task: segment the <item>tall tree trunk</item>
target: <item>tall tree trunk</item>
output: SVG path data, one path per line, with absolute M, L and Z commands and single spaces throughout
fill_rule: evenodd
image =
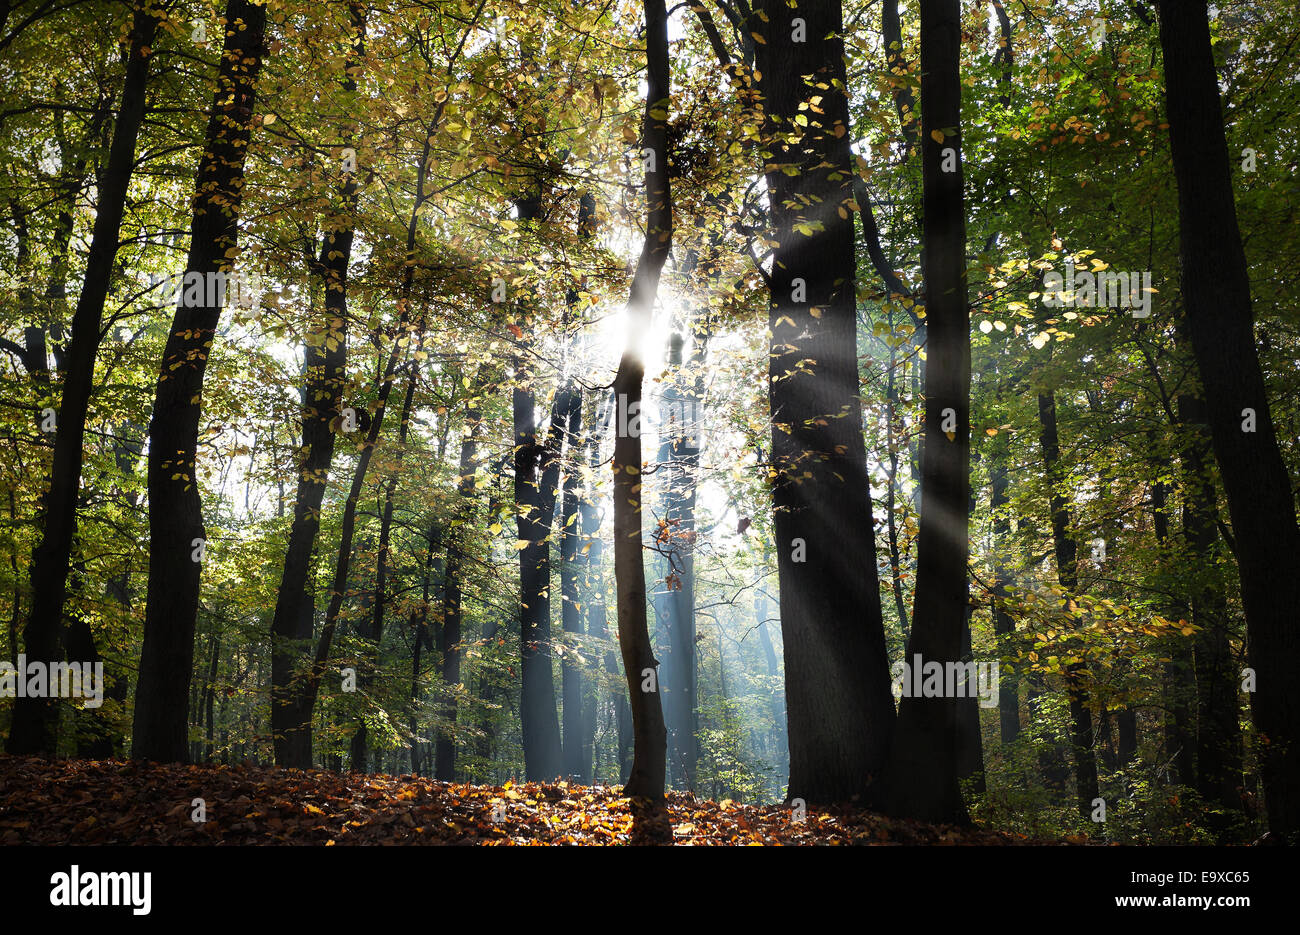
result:
M 197 447 L 203 381 L 223 303 L 213 289 L 205 288 L 202 302 L 190 302 L 189 279 L 196 274 L 211 283 L 213 274 L 229 273 L 238 247 L 238 220 L 244 185 L 244 167 L 253 121 L 255 87 L 265 52 L 266 6 L 245 0 L 229 0 L 225 14 L 226 34 L 204 147 L 197 174 L 186 280 L 163 355 L 151 420 L 148 465 L 150 556 L 147 606 L 136 698 L 132 753 L 137 758 L 184 762 L 187 758 L 188 692 L 193 673 L 194 637 L 205 534 L 197 464 Z
M 461 444 L 457 490 L 460 501 L 458 509 L 460 524 L 450 530 L 445 568 L 441 634 L 439 641 L 442 651 L 442 682 L 447 693 L 442 716 L 448 726 L 437 734 L 435 756 L 436 779 L 443 781 L 455 782 L 456 760 L 455 728 L 458 716 L 455 691 L 461 680 L 461 669 L 463 629 L 463 601 L 466 567 L 464 544 L 465 532 L 473 521 L 476 492 L 476 477 L 479 464 L 478 439 L 482 423 L 478 400 L 482 384 L 466 408 L 466 428 Z
M 354 237 L 358 185 L 355 172 L 348 172 L 339 187 L 340 209 L 327 217 L 319 258 L 312 264 L 323 280 L 323 312 L 304 341 L 303 388 L 301 392 L 302 445 L 292 520 L 271 628 L 271 720 L 276 764 L 302 766 L 311 760 L 311 731 L 293 708 L 295 693 L 292 687 L 298 665 L 312 644 L 314 613 L 303 613 L 308 602 L 315 603 L 308 594 L 313 555 L 320 526 L 320 514 L 335 448 L 336 432 L 343 430 L 342 399 L 346 380 L 348 275 Z M 351 5 L 353 40 L 341 85 L 348 94 L 356 91 L 356 74 L 364 40 L 365 21 L 358 5 Z
M 586 452 L 586 436 L 583 430 L 583 394 L 581 385 L 570 379 L 566 389 L 566 407 L 562 412 L 563 481 L 561 487 L 561 619 L 567 642 L 561 660 L 563 712 L 563 735 L 562 739 L 564 775 L 577 782 L 587 783 L 591 780 L 594 721 L 589 706 L 591 695 L 585 674 L 586 662 L 582 647 L 585 617 L 584 568 L 581 551 L 584 535 L 580 510 L 582 474 Z M 579 200 L 577 231 L 579 242 L 588 243 L 595 232 L 595 198 L 589 193 L 584 193 Z M 571 316 L 578 309 L 580 294 L 571 286 L 565 298 Z
M 660 439 L 657 473 L 662 479 L 662 524 L 656 534 L 663 580 L 661 589 L 657 587 L 654 601 L 660 627 L 661 681 L 668 737 L 669 772 L 673 784 L 680 788 L 694 789 L 697 757 L 696 724 L 697 671 L 695 653 L 695 597 L 694 552 L 696 486 L 700 451 L 698 436 L 700 425 L 699 413 L 707 324 L 696 330 L 688 374 L 682 374 L 684 340 L 680 333 L 672 333 L 669 346 L 661 400 Z
M 993 602 L 992 613 L 994 630 L 1003 645 L 1015 636 L 1015 621 L 1002 604 L 1008 596 L 1007 588 L 1010 582 L 1001 551 L 1008 543 L 1010 536 L 1010 519 L 1006 512 L 1009 501 L 1008 490 L 1008 452 L 1004 444 L 997 444 L 990 468 L 991 493 L 990 508 L 993 515 L 993 541 L 995 576 L 992 591 Z M 1020 735 L 1019 678 L 1013 671 L 1000 671 L 999 702 L 1000 737 L 1004 744 L 1014 743 Z
M 1068 607 L 1077 588 L 1077 542 L 1072 534 L 1069 503 L 1063 491 L 1064 479 L 1061 462 L 1055 394 L 1048 391 L 1037 395 L 1041 430 L 1040 440 L 1050 493 L 1051 519 L 1058 580 L 1065 593 L 1065 600 Z M 1071 726 L 1071 743 L 1075 766 L 1077 796 L 1080 813 L 1086 817 L 1091 815 L 1094 800 L 1099 796 L 1097 767 L 1089 693 L 1086 685 L 1087 673 L 1086 665 L 1080 662 L 1065 664 L 1064 674 L 1068 698 Z
M 852 170 L 840 3 L 824 3 L 794 10 L 781 0 L 764 0 L 766 42 L 756 46 L 769 135 L 791 132 L 797 118 L 809 121 L 800 144 L 774 142 L 767 173 L 774 252 L 770 286 L 771 353 L 769 367 L 774 515 L 785 665 L 790 767 L 788 797 L 814 802 L 842 801 L 865 795 L 885 764 L 894 716 L 880 603 L 857 366 Z M 800 109 L 812 96 L 821 98 L 817 108 Z
M 983 740 L 980 721 L 977 679 L 968 677 L 964 687 L 964 693 L 958 697 L 958 743 L 956 759 L 959 780 L 967 785 L 972 795 L 983 795 L 987 787 L 984 772 Z M 974 657 L 970 625 L 976 604 L 972 590 L 973 585 L 969 582 L 967 588 L 968 594 L 962 631 L 961 660 L 974 663 Z M 973 484 L 968 484 L 968 518 L 974 514 L 977 506 L 975 491 Z M 972 459 L 978 459 L 978 452 L 971 452 Z
M 600 508 L 593 475 L 600 464 L 601 431 L 608 425 L 611 411 L 609 401 L 614 397 L 611 392 L 598 403 L 587 439 L 587 461 L 593 476 L 579 504 L 583 540 L 590 545 L 583 556 L 583 594 L 586 622 L 586 632 L 594 645 L 607 647 L 603 654 L 603 665 L 609 684 L 613 686 L 611 702 L 615 716 L 618 781 L 625 782 L 631 770 L 631 717 L 627 693 L 619 687 L 618 654 L 609 641 L 604 570 L 604 544 L 601 533 L 605 513 Z M 586 730 L 594 739 L 596 692 L 592 690 L 588 704 L 589 720 Z
M 537 407 L 533 388 L 526 384 L 532 373 L 521 355 L 515 359 L 517 384 L 513 392 L 512 403 L 515 434 L 515 494 L 518 538 L 524 545 L 520 550 L 520 585 L 521 725 L 526 775 L 531 780 L 555 779 L 563 772 L 561 733 L 555 699 L 551 629 L 550 591 L 551 581 L 550 537 L 554 515 L 558 466 L 559 414 L 563 407 L 563 389 L 558 391 L 551 419 L 550 440 L 539 443 L 536 421 Z M 536 218 L 536 213 L 521 206 L 520 218 Z
M 360 676 L 363 691 L 372 686 L 374 675 L 381 662 L 382 642 L 387 604 L 387 570 L 394 506 L 394 495 L 401 468 L 402 457 L 407 443 L 411 413 L 419 374 L 418 356 L 409 363 L 410 370 L 399 416 L 399 428 L 395 465 L 385 487 L 380 533 L 376 551 L 376 565 L 375 582 L 371 607 L 371 622 L 363 638 L 372 645 Z M 364 718 L 361 718 L 352 739 L 352 770 L 365 772 L 367 767 L 368 733 Z
M 903 572 L 897 527 L 896 494 L 902 488 L 898 477 L 899 467 L 899 444 L 902 444 L 903 426 L 899 411 L 897 346 L 891 342 L 886 394 L 889 461 L 885 511 L 892 591 L 895 610 L 905 644 L 910 635 L 910 625 L 902 579 Z M 893 311 L 889 314 L 891 333 L 893 329 Z
M 1197 788 L 1203 798 L 1228 813 L 1241 809 L 1242 757 L 1238 690 L 1241 682 L 1233 654 L 1227 603 L 1216 567 L 1219 547 L 1214 483 L 1208 474 L 1210 451 L 1204 401 L 1190 392 L 1179 396 L 1177 413 L 1185 431 L 1190 433 L 1181 452 L 1184 473 L 1183 518 L 1184 537 L 1198 569 L 1192 578 L 1191 621 L 1198 627 L 1193 646 L 1196 693 L 1196 766 Z M 1220 833 L 1227 831 L 1223 819 L 1216 815 L 1213 821 Z
M 1192 709 L 1194 669 L 1191 650 L 1186 640 L 1175 635 L 1167 649 L 1168 659 L 1164 664 L 1162 675 L 1165 710 L 1163 729 L 1165 764 L 1171 770 L 1175 782 L 1181 785 L 1192 786 L 1194 781 L 1194 742 L 1192 722 Z M 1169 531 L 1168 485 L 1158 479 L 1152 484 L 1151 493 L 1154 534 L 1163 562 L 1170 561 L 1171 547 Z M 1152 467 L 1157 473 L 1162 469 L 1162 465 L 1156 461 Z
M 615 441 L 613 464 L 614 551 L 617 598 L 618 633 L 633 722 L 633 762 L 623 793 L 628 796 L 658 801 L 664 799 L 667 733 L 658 685 L 659 676 L 647 624 L 642 513 L 642 450 L 640 434 L 620 424 Z M 613 385 L 619 411 L 635 412 L 641 408 L 644 365 L 637 352 L 651 320 L 662 268 L 671 249 L 673 231 L 668 120 L 671 103 L 667 18 L 664 0 L 644 0 L 647 51 L 646 105 L 642 128 L 642 146 L 650 159 L 645 176 L 646 206 L 646 233 L 627 304 L 628 338 Z
M 288 730 L 298 738 L 286 752 L 292 754 L 284 764 L 308 769 L 311 765 L 311 726 L 320 686 L 328 664 L 338 620 L 346 594 L 352 559 L 357 513 L 368 470 L 381 433 L 399 362 L 408 348 L 413 329 L 423 335 L 423 321 L 418 329 L 411 324 L 411 298 L 414 280 L 414 263 L 405 263 L 397 301 L 398 317 L 393 330 L 393 338 L 380 380 L 379 389 L 368 431 L 360 447 L 360 453 L 344 508 L 329 600 L 309 675 L 291 686 L 290 698 L 285 707 Z M 405 256 L 413 257 L 415 252 L 419 212 L 426 198 L 425 188 L 430 154 L 430 136 L 426 136 L 416 177 L 416 193 L 408 221 Z M 441 107 L 430 122 L 430 135 L 441 117 Z
M 1251 704 L 1262 751 L 1261 772 L 1265 788 L 1270 831 L 1288 842 L 1300 837 L 1300 698 L 1294 690 L 1293 676 L 1300 666 L 1300 632 L 1295 625 L 1295 610 L 1300 604 L 1300 538 L 1289 476 L 1280 452 L 1255 345 L 1249 277 L 1237 222 L 1205 0 L 1160 0 L 1159 9 L 1172 154 L 1179 196 L 1182 270 L 1181 293 L 1186 303 L 1188 330 L 1200 374 L 1215 455 L 1220 468 L 1234 530 L 1248 630 L 1248 659 L 1257 681 Z M 1254 415 L 1253 431 L 1245 431 L 1246 409 Z
M 565 387 L 563 408 L 558 407 L 562 426 L 563 481 L 561 485 L 560 557 L 562 627 L 567 639 L 561 659 L 563 714 L 563 775 L 571 781 L 585 783 L 590 781 L 591 759 L 583 753 L 591 748 L 587 736 L 584 708 L 585 690 L 581 649 L 581 635 L 583 631 L 582 595 L 578 557 L 582 539 L 579 512 L 580 465 L 582 453 L 582 387 L 572 381 Z
M 32 605 L 24 631 L 25 654 L 32 659 L 53 662 L 57 651 L 73 539 L 76 532 L 86 418 L 93 385 L 95 360 L 100 338 L 102 315 L 120 239 L 120 232 L 144 110 L 150 60 L 159 19 L 147 12 L 148 4 L 138 1 L 133 7 L 125 80 L 106 166 L 99 185 L 95 221 L 82 290 L 74 313 L 48 488 L 43 498 L 43 528 L 40 543 L 33 552 L 31 569 Z M 6 750 L 14 754 L 53 753 L 53 719 L 55 707 L 49 698 L 16 698 Z
M 961 659 L 966 626 L 969 492 L 969 420 L 970 352 L 965 250 L 966 233 L 960 152 L 960 9 L 957 0 L 921 0 L 923 255 L 926 295 L 927 365 L 925 381 L 924 446 L 921 467 L 922 500 L 912 630 L 905 661 L 945 664 Z M 889 775 L 888 804 L 894 814 L 930 820 L 963 822 L 969 819 L 957 785 L 959 737 L 958 698 L 921 698 L 912 692 L 901 700 Z
M 117 740 L 103 715 L 104 709 L 100 708 L 75 711 L 74 722 L 76 753 L 79 758 L 102 759 L 114 756 Z M 63 637 L 63 643 L 67 659 L 82 664 L 86 679 L 90 679 L 90 671 L 96 663 L 102 664 L 103 659 L 96 645 L 89 621 L 81 613 L 69 612 L 67 616 Z M 70 567 L 69 588 L 74 601 L 83 590 L 85 578 L 85 559 L 79 554 Z M 125 700 L 125 683 L 120 684 L 105 671 L 104 700 L 111 700 L 115 695 L 120 702 Z

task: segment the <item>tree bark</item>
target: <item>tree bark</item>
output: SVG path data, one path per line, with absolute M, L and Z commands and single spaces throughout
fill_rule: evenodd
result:
M 657 472 L 662 484 L 661 521 L 656 544 L 663 581 L 657 582 L 654 600 L 660 633 L 661 684 L 668 735 L 669 772 L 672 783 L 679 788 L 694 789 L 697 757 L 696 724 L 697 671 L 695 653 L 695 591 L 694 552 L 696 483 L 700 452 L 698 437 L 701 381 L 707 331 L 698 329 L 687 375 L 682 373 L 684 340 L 678 332 L 670 337 L 661 401 L 660 438 Z
M 774 140 L 767 175 L 774 256 L 769 284 L 771 471 L 785 666 L 790 768 L 788 797 L 814 802 L 843 801 L 866 794 L 885 764 L 894 716 L 880 602 L 857 365 L 852 169 L 840 3 L 824 3 L 793 10 L 780 0 L 765 0 L 766 42 L 756 45 L 769 136 L 797 129 L 796 118 L 809 122 L 798 145 Z M 795 41 L 795 14 L 805 22 L 804 41 Z M 812 97 L 820 97 L 819 111 L 798 109 Z
M 1300 536 L 1288 473 L 1280 452 L 1255 344 L 1249 277 L 1234 206 L 1228 154 L 1204 0 L 1160 0 L 1159 11 L 1172 156 L 1179 197 L 1181 244 L 1181 293 L 1186 303 L 1188 330 L 1201 379 L 1213 446 L 1227 497 L 1236 543 L 1248 632 L 1248 660 L 1257 680 L 1251 700 L 1256 729 L 1261 737 L 1261 773 L 1265 789 L 1270 831 L 1286 842 L 1300 838 L 1300 698 L 1294 690 L 1294 674 L 1300 666 L 1300 632 L 1295 625 L 1295 609 L 1300 603 Z M 1246 409 L 1254 410 L 1255 432 L 1242 430 Z
M 478 439 L 482 422 L 476 393 L 466 410 L 466 428 L 461 444 L 457 490 L 460 500 L 458 516 L 462 523 L 450 530 L 445 569 L 441 636 L 442 658 L 441 676 L 447 696 L 442 715 L 449 728 L 438 731 L 435 753 L 435 775 L 439 781 L 455 782 L 456 756 L 455 728 L 458 716 L 455 691 L 461 680 L 461 669 L 463 629 L 463 602 L 466 566 L 464 544 L 465 532 L 473 521 L 477 491 L 476 478 L 479 464 Z
M 1001 552 L 1010 538 L 1010 519 L 1006 512 L 1009 501 L 1007 459 L 1009 455 L 1004 444 L 998 444 L 990 467 L 991 493 L 990 508 L 993 514 L 993 540 L 995 575 L 992 591 L 993 601 L 992 614 L 994 630 L 1000 641 L 1010 641 L 1015 636 L 1015 621 L 1002 604 L 1008 596 L 1007 586 L 1011 583 Z M 1013 671 L 1000 671 L 999 717 L 1001 741 L 1005 744 L 1014 743 L 1020 735 L 1019 678 Z
M 1041 430 L 1040 442 L 1050 491 L 1049 497 L 1058 582 L 1065 591 L 1064 600 L 1067 608 L 1071 606 L 1073 595 L 1077 589 L 1077 543 L 1072 534 L 1069 502 L 1063 490 L 1064 478 L 1061 462 L 1055 393 L 1048 391 L 1037 395 Z M 1071 743 L 1075 767 L 1078 809 L 1085 818 L 1092 814 L 1094 800 L 1099 796 L 1094 736 L 1089 694 L 1086 684 L 1087 670 L 1085 663 L 1077 662 L 1064 665 L 1071 724 Z
M 516 379 L 512 402 L 515 437 L 515 471 L 514 486 L 517 514 L 516 527 L 520 543 L 520 585 L 521 727 L 527 779 L 546 780 L 560 776 L 563 770 L 562 740 L 555 698 L 551 640 L 550 586 L 551 582 L 550 537 L 554 514 L 558 464 L 556 453 L 560 429 L 557 421 L 562 404 L 560 389 L 552 412 L 550 440 L 545 443 L 538 442 L 535 394 L 527 382 L 532 376 L 522 356 L 517 357 Z M 536 218 L 536 213 L 521 206 L 520 217 Z
M 583 628 L 582 597 L 578 555 L 581 544 L 579 508 L 580 459 L 582 450 L 582 387 L 571 382 L 564 388 L 564 406 L 557 406 L 562 426 L 562 467 L 560 538 L 561 619 L 566 641 L 561 659 L 561 692 L 563 704 L 563 774 L 571 781 L 585 784 L 590 781 L 591 759 L 583 753 L 590 750 L 590 740 L 586 738 L 586 721 L 584 711 L 585 683 L 580 645 Z
M 633 722 L 633 761 L 623 794 L 658 802 L 665 796 L 667 734 L 658 684 L 658 661 L 654 656 L 647 623 L 642 514 L 642 450 L 640 434 L 622 425 L 616 436 L 613 460 L 614 551 L 619 639 Z M 627 304 L 628 338 L 613 384 L 617 406 L 631 413 L 640 409 L 644 368 L 637 349 L 650 324 L 662 269 L 672 246 L 673 226 L 669 157 L 668 118 L 671 102 L 667 18 L 664 0 L 644 0 L 647 48 L 647 88 L 641 145 L 653 158 L 646 171 L 646 233 Z
M 969 492 L 969 420 L 970 358 L 965 248 L 966 233 L 960 152 L 960 9 L 957 0 L 921 0 L 923 246 L 926 298 L 927 364 L 925 382 L 924 446 L 921 465 L 922 506 L 918 541 L 916 591 L 907 659 L 944 664 L 961 659 L 966 626 Z M 928 820 L 962 822 L 969 820 L 958 786 L 959 698 L 921 698 L 912 693 L 901 700 L 889 776 L 888 803 L 893 814 Z M 935 141 L 934 131 L 941 131 L 943 142 Z
M 299 662 L 311 647 L 314 614 L 305 613 L 313 554 L 320 525 L 320 514 L 336 444 L 336 432 L 342 431 L 342 398 L 346 376 L 348 328 L 348 275 L 354 236 L 357 184 L 355 173 L 348 173 L 340 187 L 341 210 L 327 218 L 319 259 L 314 264 L 323 281 L 323 313 L 304 341 L 301 460 L 294 501 L 294 509 L 271 629 L 271 718 L 276 764 L 301 766 L 311 760 L 310 726 L 301 722 L 293 708 L 294 692 L 291 688 Z M 355 91 L 356 54 L 350 55 L 342 84 L 345 91 Z M 358 50 L 364 36 L 364 22 L 353 5 L 354 50 Z
M 1196 786 L 1202 797 L 1228 814 L 1241 809 L 1242 753 L 1238 696 L 1240 681 L 1233 651 L 1227 603 L 1217 571 L 1219 544 L 1215 488 L 1208 473 L 1210 450 L 1204 400 L 1191 393 L 1179 395 L 1178 418 L 1188 436 L 1181 453 L 1183 468 L 1183 528 L 1187 546 L 1196 565 L 1192 579 L 1191 620 L 1198 628 L 1192 640 L 1196 693 Z M 1220 834 L 1227 832 L 1225 816 L 1216 816 L 1211 820 Z
M 43 497 L 43 529 L 40 543 L 33 552 L 31 569 L 32 605 L 23 633 L 26 656 L 53 663 L 58 646 L 72 545 L 76 530 L 86 417 L 93 385 L 95 360 L 99 343 L 103 309 L 119 246 L 121 225 L 144 111 L 152 47 L 160 20 L 146 12 L 147 4 L 138 1 L 133 7 L 126 72 L 110 150 L 98 192 L 95 221 L 82 290 L 74 313 L 48 488 Z M 49 698 L 16 698 L 6 751 L 13 754 L 53 753 L 53 703 Z
M 148 467 L 150 554 L 147 607 L 136 699 L 132 754 L 143 759 L 184 762 L 188 754 L 188 692 L 193 673 L 194 637 L 202 563 L 194 555 L 206 538 L 197 468 L 197 447 L 203 380 L 222 309 L 221 299 L 206 289 L 203 302 L 190 303 L 188 288 L 181 296 L 163 354 L 150 427 Z M 265 53 L 266 7 L 246 0 L 230 0 L 225 11 L 226 34 L 202 157 L 199 164 L 186 277 L 230 271 L 238 243 L 238 220 L 244 185 L 244 166 L 252 128 L 256 82 Z
M 359 682 L 365 692 L 373 683 L 374 674 L 380 665 L 387 598 L 387 570 L 394 506 L 394 495 L 401 468 L 402 456 L 407 443 L 411 414 L 419 372 L 418 356 L 409 363 L 410 370 L 399 416 L 399 426 L 395 466 L 385 487 L 380 533 L 376 551 L 376 572 L 371 608 L 371 623 L 361 638 L 372 644 L 363 665 Z M 366 771 L 368 754 L 368 731 L 363 717 L 352 736 L 352 771 Z

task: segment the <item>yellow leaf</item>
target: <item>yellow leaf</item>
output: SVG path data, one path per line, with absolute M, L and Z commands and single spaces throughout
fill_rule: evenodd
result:
M 940 143 L 944 142 L 945 135 L 941 129 L 933 129 L 930 134 L 931 138 Z

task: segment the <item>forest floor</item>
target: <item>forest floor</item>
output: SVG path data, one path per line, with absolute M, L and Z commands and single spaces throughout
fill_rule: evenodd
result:
M 561 782 L 493 786 L 438 782 L 422 777 L 292 770 L 253 766 L 195 766 L 0 756 L 0 844 L 207 845 L 295 844 L 307 845 L 408 844 L 446 845 L 643 844 L 712 845 L 972 845 L 1086 844 L 1086 838 L 1039 841 L 1003 832 L 901 821 L 863 810 L 807 808 L 806 821 L 793 821 L 787 805 L 754 806 L 698 799 L 686 793 L 669 792 L 666 810 L 648 810 L 621 796 L 618 787 L 577 785 Z

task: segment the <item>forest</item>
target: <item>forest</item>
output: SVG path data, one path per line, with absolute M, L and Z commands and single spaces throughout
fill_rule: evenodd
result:
M 0 0 L 0 842 L 313 842 L 429 835 L 429 843 L 1035 843 L 1192 845 L 1300 842 L 1300 277 L 1300 8 L 1288 0 L 130 0 Z M 388 816 L 360 827 L 338 803 L 349 798 Z

